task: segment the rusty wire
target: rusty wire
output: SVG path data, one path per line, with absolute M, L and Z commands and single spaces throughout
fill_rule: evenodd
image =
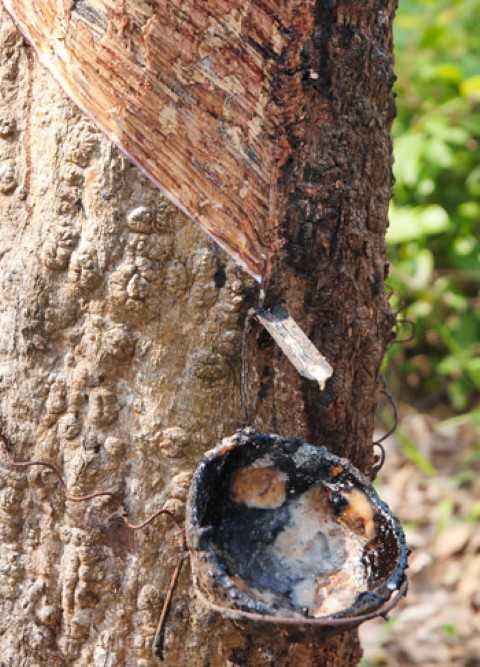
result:
M 411 331 L 410 335 L 409 335 L 404 338 L 400 338 L 396 337 L 392 342 L 392 344 L 405 344 L 410 342 L 415 339 L 416 333 L 416 325 L 414 321 L 408 318 L 396 318 L 395 329 L 400 325 L 408 325 Z
M 372 443 L 373 447 L 380 451 L 375 456 L 375 461 L 372 467 L 370 475 L 372 482 L 375 480 L 379 472 L 382 468 L 386 459 L 386 451 L 382 443 L 394 433 L 398 427 L 399 421 L 399 416 L 397 406 L 395 400 L 389 390 L 384 375 L 379 375 L 380 379 L 383 386 L 382 393 L 387 399 L 391 407 L 393 415 L 393 424 L 382 437 Z M 393 311 L 393 315 L 395 319 L 395 328 L 397 329 L 399 325 L 408 325 L 411 330 L 411 334 L 403 338 L 396 337 L 391 344 L 405 344 L 410 342 L 414 339 L 416 334 L 415 327 L 415 322 L 407 318 L 398 316 L 408 307 L 408 303 L 402 299 L 397 310 Z M 394 290 L 389 285 L 385 291 L 388 301 L 394 294 Z
M 408 325 L 411 329 L 411 334 L 404 339 L 396 337 L 390 344 L 397 344 L 395 343 L 404 344 L 410 342 L 415 338 L 416 333 L 415 329 L 417 324 L 412 320 L 405 316 L 399 317 L 404 311 L 406 311 L 409 305 L 406 299 L 401 299 L 398 308 L 391 312 L 395 320 L 394 328 L 397 329 L 399 325 Z M 389 292 L 387 296 L 388 301 L 394 294 L 394 291 L 390 286 L 388 289 Z
M 372 467 L 371 470 L 370 478 L 372 482 L 375 480 L 378 474 L 382 468 L 385 462 L 386 458 L 386 451 L 383 445 L 379 442 L 374 442 L 372 447 L 379 449 L 379 454 L 375 458 L 375 462 Z
M 171 604 L 174 592 L 176 588 L 185 557 L 189 555 L 186 550 L 178 560 L 170 580 L 158 624 L 152 644 L 152 653 L 161 660 L 163 660 L 163 649 L 165 625 L 167 617 Z
M 36 466 L 45 467 L 54 473 L 61 485 L 64 496 L 68 501 L 75 502 L 83 502 L 91 500 L 98 497 L 114 497 L 115 494 L 111 492 L 96 492 L 89 494 L 78 496 L 70 494 L 67 489 L 65 481 L 64 481 L 58 468 L 53 464 L 42 460 L 26 461 L 15 461 L 8 456 L 8 465 L 17 468 L 26 468 Z
M 175 525 L 179 531 L 179 535 L 183 533 L 183 529 L 181 529 L 173 514 L 169 510 L 163 509 L 159 510 L 142 522 L 138 524 L 134 524 L 129 521 L 127 512 L 125 508 L 122 508 L 122 517 L 127 527 L 133 530 L 140 530 L 146 527 L 152 523 L 156 518 L 162 515 L 165 515 L 169 517 Z
M 398 426 L 399 422 L 399 416 L 397 406 L 395 400 L 389 390 L 387 386 L 386 381 L 383 375 L 380 378 L 382 382 L 383 386 L 381 393 L 387 398 L 389 404 L 392 409 L 393 416 L 394 420 L 392 425 L 388 431 L 380 438 L 372 444 L 381 444 L 389 437 L 394 433 Z
M 379 449 L 379 454 L 375 458 L 375 462 L 372 467 L 370 477 L 373 482 L 385 463 L 386 457 L 386 451 L 382 443 L 390 437 L 397 429 L 399 422 L 399 416 L 397 406 L 395 400 L 389 390 L 384 375 L 379 375 L 380 379 L 383 386 L 381 392 L 386 398 L 392 410 L 393 416 L 393 424 L 386 432 L 386 433 L 377 440 L 372 443 L 372 447 Z
M 125 524 L 130 530 L 135 531 L 144 529 L 160 516 L 164 515 L 168 517 L 178 530 L 178 534 L 182 539 L 182 549 L 171 577 L 162 607 L 152 649 L 156 656 L 163 661 L 163 642 L 165 626 L 172 600 L 178 581 L 187 550 L 184 530 L 170 511 L 165 509 L 159 510 L 142 522 L 135 524 L 129 521 L 127 511 L 122 504 L 121 516 Z M 115 498 L 116 494 L 110 491 L 104 491 L 78 496 L 69 493 L 66 484 L 58 467 L 51 463 L 43 460 L 21 461 L 14 461 L 7 447 L 11 448 L 11 444 L 4 434 L 1 434 L 5 446 L 3 450 L 7 458 L 7 465 L 19 469 L 25 469 L 31 467 L 43 467 L 54 473 L 60 483 L 63 494 L 67 501 L 76 502 L 87 502 L 96 498 L 103 497 Z
M 336 618 L 331 616 L 316 618 L 284 616 L 250 612 L 214 603 L 200 587 L 197 573 L 192 562 L 192 578 L 196 595 L 205 607 L 220 614 L 225 618 L 238 621 L 242 619 L 270 624 L 290 626 L 307 626 L 321 628 L 352 628 L 366 621 L 379 617 L 386 619 L 388 614 L 408 592 L 408 579 L 404 580 L 395 593 L 392 591 L 391 597 L 375 610 L 361 614 Z

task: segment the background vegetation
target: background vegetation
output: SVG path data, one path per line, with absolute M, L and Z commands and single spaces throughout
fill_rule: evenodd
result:
M 467 413 L 480 421 L 479 397 L 480 387 L 480 236 L 480 0 L 401 0 L 396 25 L 396 56 L 398 117 L 394 129 L 395 151 L 395 186 L 388 240 L 392 263 L 390 284 L 393 291 L 392 302 L 394 310 L 400 309 L 398 338 L 414 337 L 410 343 L 392 346 L 387 359 L 390 377 L 401 380 L 395 383 L 403 398 L 426 410 L 448 407 L 456 413 Z M 412 321 L 402 325 L 402 318 Z
M 392 307 L 399 312 L 398 339 L 412 339 L 392 346 L 386 358 L 385 374 L 399 407 L 400 423 L 394 434 L 385 441 L 387 460 L 377 482 L 382 494 L 403 523 L 412 552 L 409 561 L 409 594 L 389 620 L 363 624 L 361 631 L 365 653 L 361 667 L 480 667 L 480 193 L 480 0 L 399 0 L 396 34 L 398 120 L 394 126 L 396 183 L 388 237 L 391 271 Z M 385 426 L 392 426 L 392 408 L 386 404 L 381 416 Z

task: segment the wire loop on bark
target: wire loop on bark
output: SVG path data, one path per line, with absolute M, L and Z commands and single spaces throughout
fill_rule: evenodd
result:
M 375 457 L 375 462 L 372 467 L 370 477 L 373 483 L 382 468 L 385 462 L 386 458 L 386 452 L 384 446 L 378 441 L 373 443 L 373 447 L 380 450 L 378 457 Z
M 371 470 L 370 477 L 373 482 L 382 468 L 386 459 L 386 451 L 382 443 L 392 435 L 397 429 L 399 422 L 399 415 L 395 400 L 389 390 L 384 376 L 380 374 L 380 379 L 382 383 L 383 387 L 381 392 L 387 399 L 392 411 L 394 419 L 393 424 L 387 432 L 377 440 L 372 443 L 373 447 L 379 449 L 380 451 Z
M 373 443 L 374 445 L 383 443 L 384 441 L 394 433 L 397 428 L 399 423 L 399 419 L 398 410 L 394 399 L 387 387 L 385 380 L 382 375 L 382 381 L 383 385 L 382 393 L 387 399 L 392 409 L 394 420 L 392 425 L 390 429 L 380 438 Z
M 396 337 L 392 342 L 392 344 L 405 344 L 410 342 L 415 339 L 416 333 L 416 325 L 414 321 L 407 318 L 397 318 L 395 325 L 395 329 L 400 325 L 405 325 L 409 326 L 411 331 L 409 335 L 404 338 L 400 338 Z

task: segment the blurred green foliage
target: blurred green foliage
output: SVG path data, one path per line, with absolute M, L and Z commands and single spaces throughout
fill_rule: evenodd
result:
M 389 283 L 393 289 L 392 306 L 394 310 L 404 307 L 399 315 L 415 322 L 415 341 L 402 345 L 393 345 L 387 356 L 389 372 L 400 373 L 408 389 L 408 398 L 415 400 L 435 396 L 460 412 L 473 409 L 480 392 L 480 33 L 480 0 L 400 0 L 396 23 L 396 56 L 398 117 L 394 127 L 395 162 L 394 171 L 396 182 L 387 238 L 392 265 Z M 408 327 L 399 324 L 399 338 L 409 334 Z

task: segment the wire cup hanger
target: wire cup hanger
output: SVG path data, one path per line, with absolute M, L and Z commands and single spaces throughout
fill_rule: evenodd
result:
M 203 588 L 196 558 L 191 555 L 196 551 L 186 542 L 185 529 L 181 527 L 172 513 L 165 509 L 160 509 L 142 522 L 135 524 L 129 520 L 127 511 L 116 494 L 110 491 L 100 491 L 82 495 L 74 495 L 69 492 L 60 471 L 53 463 L 41 460 L 17 461 L 12 458 L 13 446 L 6 436 L 2 434 L 7 465 L 13 468 L 26 470 L 31 467 L 41 467 L 50 470 L 55 476 L 67 501 L 77 503 L 89 502 L 102 496 L 120 502 L 120 516 L 127 527 L 134 531 L 141 530 L 152 524 L 159 516 L 166 516 L 178 529 L 177 535 L 181 537 L 181 549 L 167 589 L 152 647 L 153 654 L 162 659 L 165 626 L 175 590 L 186 558 L 190 560 L 192 581 L 199 600 L 207 608 L 229 619 L 289 626 L 308 626 L 334 630 L 348 629 L 373 618 L 386 616 L 406 593 L 408 586 L 405 578 L 395 590 L 390 598 L 377 605 L 375 609 L 340 617 L 314 618 L 294 618 L 280 614 L 256 613 L 235 609 L 214 601 Z M 284 307 L 278 306 L 270 310 L 262 308 L 250 310 L 246 317 L 242 341 L 241 402 L 245 415 L 246 424 L 250 422 L 247 393 L 248 389 L 247 336 L 253 316 L 262 324 L 302 376 L 317 382 L 322 391 L 333 374 L 333 369 L 326 359 L 315 347 Z M 372 444 L 381 451 L 371 471 L 372 482 L 385 461 L 385 451 L 382 443 L 396 427 L 398 418 L 395 404 L 382 377 L 383 391 L 393 408 L 395 425 L 381 438 Z M 246 433 L 255 433 L 247 427 L 231 437 L 244 437 Z M 406 564 L 407 557 L 402 549 L 401 557 Z M 196 475 L 206 458 L 197 467 Z M 338 458 L 339 463 L 347 460 Z M 262 437 L 279 437 L 268 435 Z

